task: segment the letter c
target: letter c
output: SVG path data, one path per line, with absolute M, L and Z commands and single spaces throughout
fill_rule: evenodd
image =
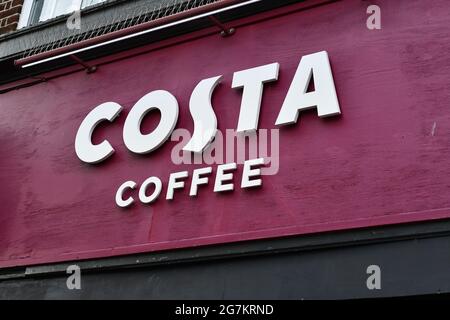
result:
M 123 195 L 126 190 L 129 189 L 135 189 L 137 185 L 134 181 L 127 181 L 121 185 L 117 190 L 115 198 L 117 206 L 122 207 L 120 208 L 125 208 L 131 205 L 134 201 L 133 197 L 130 196 L 127 200 L 123 199 Z
M 106 159 L 114 153 L 114 150 L 110 143 L 106 140 L 97 145 L 92 145 L 92 135 L 94 130 L 99 123 L 106 120 L 112 122 L 121 112 L 122 108 L 119 104 L 112 102 L 107 102 L 98 106 L 88 114 L 81 124 L 78 130 L 75 141 L 75 150 L 78 157 L 81 161 L 92 164 L 98 163 Z

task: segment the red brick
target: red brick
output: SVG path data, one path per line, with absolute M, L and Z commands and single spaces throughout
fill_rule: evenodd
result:
M 19 16 L 21 16 L 17 13 L 13 15 L 8 17 L 6 21 L 8 21 L 5 23 L 9 24 L 13 24 L 11 23 L 18 22 L 19 20 Z
M 12 3 L 12 5 L 10 6 L 14 7 L 23 5 L 23 2 L 25 1 L 21 0 L 13 0 Z
M 17 26 L 17 23 L 16 22 L 14 23 L 13 24 L 2 27 L 0 27 L 0 34 L 8 33 L 16 30 Z
M 15 7 L 8 10 L 5 10 L 0 12 L 0 19 L 3 18 L 11 16 L 15 14 L 19 14 L 21 11 L 21 7 L 19 6 L 20 7 Z
M 17 27 L 21 11 L 22 10 L 23 0 L 0 0 L 0 34 L 1 34 L 13 31 L 17 29 Z

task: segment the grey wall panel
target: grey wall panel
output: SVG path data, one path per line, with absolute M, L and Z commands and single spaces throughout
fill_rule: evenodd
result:
M 100 269 L 93 272 L 82 273 L 82 290 L 67 290 L 65 274 L 53 275 L 31 278 L 5 280 L 0 283 L 0 299 L 7 299 L 195 299 L 341 299 L 419 295 L 450 292 L 450 254 L 450 236 L 437 236 L 431 238 L 413 239 L 303 251 L 207 260 L 195 262 L 181 262 L 164 265 L 133 268 L 119 268 L 115 270 Z M 368 290 L 366 284 L 366 267 L 373 264 L 380 265 L 382 290 Z

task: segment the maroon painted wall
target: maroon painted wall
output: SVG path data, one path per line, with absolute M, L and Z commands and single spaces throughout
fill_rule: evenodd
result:
M 0 267 L 90 258 L 199 245 L 450 217 L 450 163 L 448 159 L 450 148 L 450 42 L 448 1 L 376 1 L 382 10 L 382 30 L 367 30 L 366 23 L 368 2 L 347 0 L 296 12 L 294 4 L 289 14 L 239 27 L 234 37 L 222 38 L 216 34 L 101 66 L 94 75 L 80 72 L 26 88 L 0 95 Z M 174 166 L 170 160 L 170 154 L 175 142 L 169 142 L 155 152 L 145 156 L 136 156 L 127 151 L 122 140 L 122 126 L 129 110 L 140 97 L 153 90 L 166 89 L 176 96 L 180 105 L 180 117 L 176 128 L 194 129 L 187 105 L 193 88 L 202 79 L 223 74 L 224 80 L 214 93 L 213 102 L 220 129 L 236 128 L 242 91 L 231 89 L 232 72 L 277 61 L 281 64 L 279 80 L 265 86 L 259 128 L 272 128 L 301 56 L 324 50 L 328 50 L 342 113 L 340 117 L 322 120 L 313 112 L 302 113 L 298 124 L 280 130 L 280 170 L 277 175 L 264 177 L 262 189 L 244 190 L 238 188 L 231 194 L 213 194 L 213 183 L 201 188 L 196 199 L 188 197 L 189 188 L 176 192 L 174 201 L 168 202 L 162 198 L 149 207 L 138 204 L 127 210 L 117 208 L 113 199 L 118 186 L 129 178 L 139 182 L 152 175 L 160 177 L 166 186 L 169 173 L 199 167 L 192 165 Z M 94 166 L 83 164 L 74 152 L 75 135 L 81 122 L 90 110 L 106 101 L 118 101 L 125 109 L 115 122 L 96 131 L 94 139 L 98 142 L 107 137 L 117 152 L 105 162 Z M 240 182 L 240 169 L 235 181 Z M 145 126 L 153 126 L 150 118 Z

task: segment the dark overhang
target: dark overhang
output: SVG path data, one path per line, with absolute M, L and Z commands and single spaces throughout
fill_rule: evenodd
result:
M 86 37 L 79 40 L 66 32 L 66 21 L 69 16 L 63 16 L 41 24 L 24 29 L 0 38 L 0 85 L 19 80 L 38 77 L 33 81 L 44 81 L 39 74 L 75 64 L 81 64 L 89 71 L 94 71 L 89 64 L 90 60 L 102 57 L 141 46 L 159 42 L 177 36 L 216 26 L 218 35 L 226 35 L 232 27 L 232 21 L 297 2 L 304 2 L 300 0 L 202 0 L 178 1 L 179 7 L 168 7 L 172 2 L 158 0 L 152 1 L 146 0 L 146 6 L 152 8 L 158 8 L 150 11 L 155 19 L 148 18 L 141 21 L 136 18 L 140 11 L 135 8 L 142 7 L 144 1 L 128 1 L 116 0 L 90 9 L 82 12 L 84 32 Z M 317 1 L 311 0 L 311 5 L 331 1 Z M 0 92 L 4 92 L 9 89 L 2 87 Z M 129 10 L 124 19 L 124 10 Z

